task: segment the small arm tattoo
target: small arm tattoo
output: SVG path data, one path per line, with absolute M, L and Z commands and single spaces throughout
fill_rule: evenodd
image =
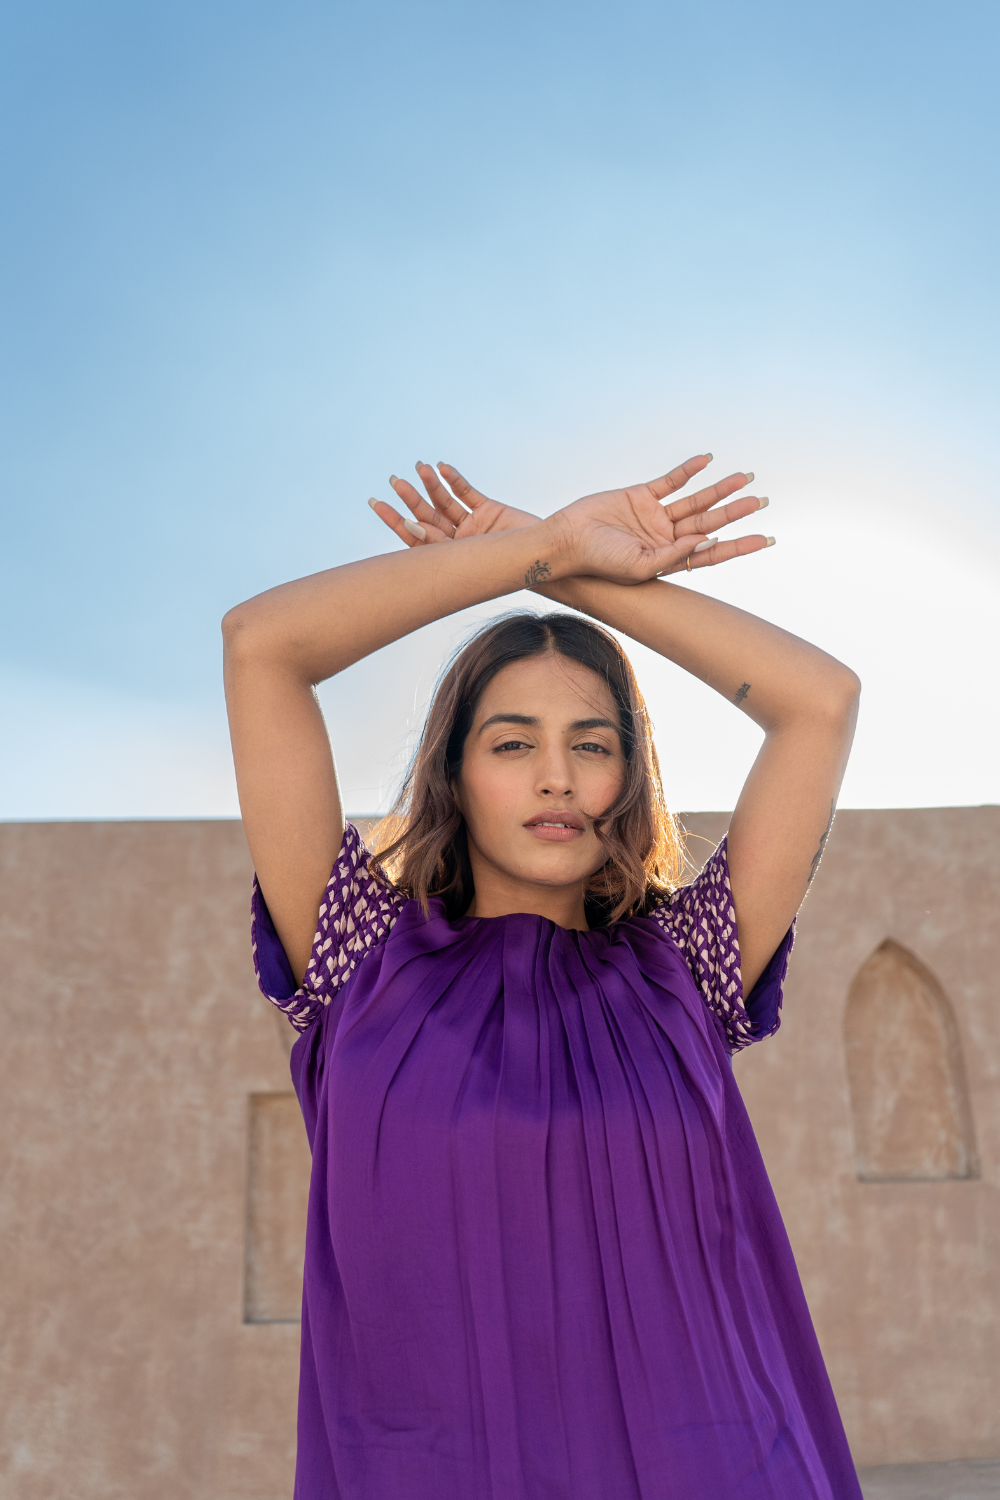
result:
M 835 812 L 835 799 L 831 799 L 830 817 L 826 828 L 822 836 L 817 850 L 813 858 L 807 883 L 807 887 L 811 884 L 819 865 L 831 830 Z
M 542 582 L 550 576 L 551 570 L 549 564 L 540 560 L 537 560 L 530 565 L 525 575 L 525 587 L 530 588 Z
M 739 706 L 748 694 L 751 686 L 748 682 L 743 682 L 738 689 L 735 694 L 733 701 L 735 705 Z

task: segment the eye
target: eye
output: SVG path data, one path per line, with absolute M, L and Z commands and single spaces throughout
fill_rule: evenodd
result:
M 500 753 L 510 750 L 517 750 L 528 747 L 527 743 L 522 741 L 512 740 L 503 743 L 494 747 L 493 753 Z
M 579 750 L 594 752 L 604 755 L 611 755 L 609 749 L 604 745 L 597 742 L 584 742 L 574 747 Z

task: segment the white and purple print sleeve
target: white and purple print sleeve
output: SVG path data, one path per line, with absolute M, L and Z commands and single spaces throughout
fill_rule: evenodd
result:
M 382 884 L 368 870 L 368 853 L 355 827 L 347 822 L 343 841 L 320 907 L 311 956 L 302 984 L 298 987 L 255 876 L 253 884 L 251 930 L 254 964 L 260 989 L 267 999 L 286 1015 L 296 1031 L 305 1032 L 354 971 L 364 954 L 385 940 L 407 898 Z
M 672 938 L 685 958 L 707 1006 L 721 1024 L 729 1050 L 734 1053 L 776 1031 L 779 1027 L 782 991 L 795 930 L 794 921 L 748 997 L 744 997 L 737 926 L 728 870 L 727 839 L 723 839 L 693 883 L 681 887 L 650 915 Z

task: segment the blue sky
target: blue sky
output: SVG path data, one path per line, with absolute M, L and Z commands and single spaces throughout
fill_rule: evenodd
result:
M 486 490 L 545 513 L 581 493 L 657 473 L 694 451 L 714 450 L 719 473 L 752 467 L 780 545 L 698 584 L 812 638 L 852 664 L 866 689 L 845 806 L 1000 801 L 995 645 L 1000 624 L 1000 508 L 997 503 L 998 10 L 990 4 L 365 4 L 40 4 L 0 16 L 2 199 L 0 682 L 9 726 L 0 755 L 0 817 L 228 815 L 236 810 L 222 713 L 218 621 L 228 605 L 280 580 L 396 545 L 364 504 L 419 458 L 455 461 Z M 365 812 L 385 799 L 444 652 L 471 623 L 461 617 L 390 649 L 323 690 L 350 809 Z M 675 806 L 731 806 L 757 739 L 752 726 L 674 670 L 636 652 Z

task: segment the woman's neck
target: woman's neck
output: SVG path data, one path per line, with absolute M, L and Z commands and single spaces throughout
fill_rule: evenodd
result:
M 517 914 L 531 914 L 543 917 L 566 929 L 589 930 L 585 912 L 584 886 L 578 883 L 568 886 L 554 886 L 520 880 L 501 871 L 480 860 L 472 859 L 475 896 L 465 915 L 471 917 L 486 918 Z

